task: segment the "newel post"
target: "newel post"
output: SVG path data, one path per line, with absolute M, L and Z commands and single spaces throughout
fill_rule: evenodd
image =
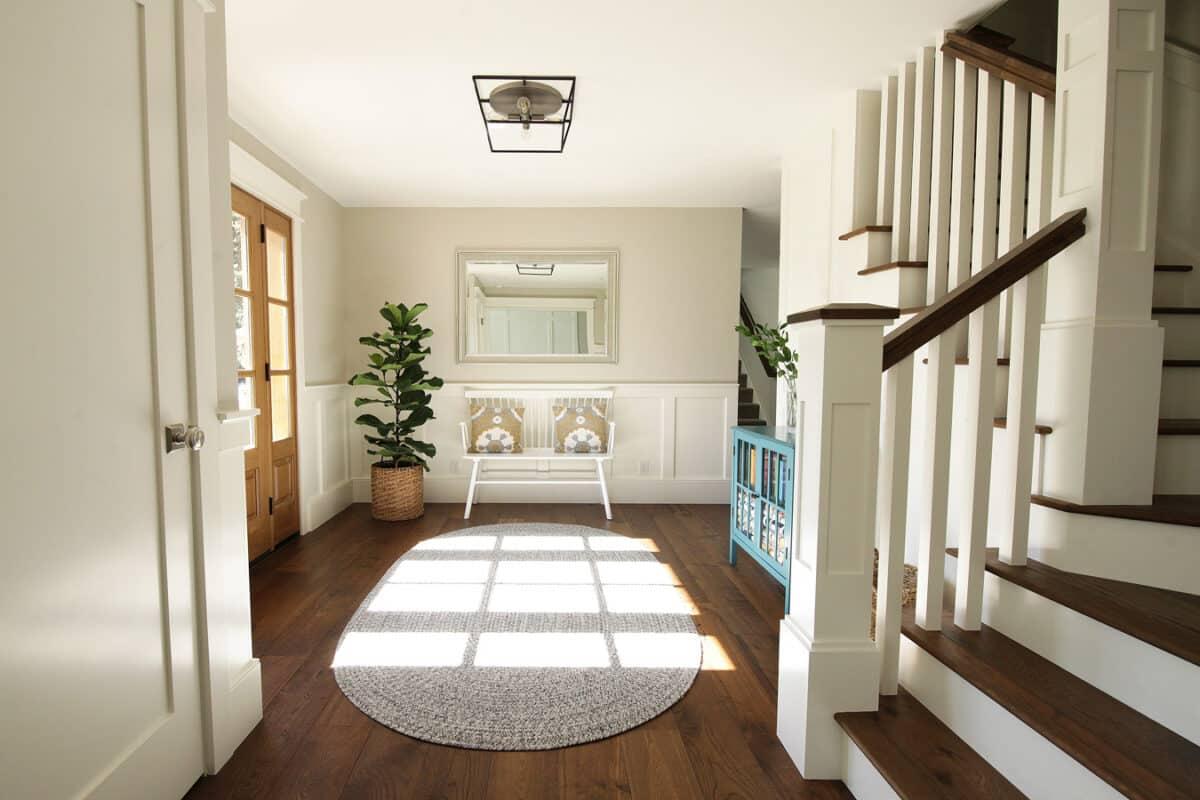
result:
M 898 317 L 897 309 L 865 304 L 833 304 L 792 315 L 788 318 L 789 341 L 798 354 L 797 407 L 797 463 L 793 489 L 793 547 L 791 569 L 791 612 L 781 623 L 777 734 L 805 779 L 841 778 L 841 733 L 832 715 L 841 711 L 876 710 L 879 696 L 880 654 L 869 635 L 881 397 L 882 327 Z

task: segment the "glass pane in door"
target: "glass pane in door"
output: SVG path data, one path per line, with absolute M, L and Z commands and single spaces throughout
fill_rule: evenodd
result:
M 270 383 L 271 391 L 271 415 L 272 441 L 278 441 L 290 438 L 292 434 L 291 376 L 285 375 L 272 374 Z
M 236 362 L 238 370 L 254 370 L 253 357 L 253 346 L 251 326 L 251 299 L 243 295 L 234 295 L 235 342 Z
M 289 298 L 288 289 L 288 240 L 286 236 L 268 228 L 266 234 L 267 288 L 269 297 L 285 301 Z
M 274 302 L 268 302 L 269 350 L 269 359 L 272 369 L 286 370 L 291 368 L 289 346 L 288 307 Z
M 250 287 L 249 262 L 248 221 L 243 215 L 233 212 L 233 263 L 235 288 L 248 291 Z

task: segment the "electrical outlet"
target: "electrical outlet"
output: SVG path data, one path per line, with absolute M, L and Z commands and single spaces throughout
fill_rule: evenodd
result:
M 650 473 L 651 469 L 651 462 L 647 460 L 642 460 L 639 464 L 639 475 L 646 475 Z

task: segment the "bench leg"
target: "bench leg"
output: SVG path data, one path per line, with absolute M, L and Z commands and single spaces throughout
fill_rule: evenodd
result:
M 476 489 L 476 485 L 480 464 L 479 460 L 472 461 L 472 467 L 464 513 L 464 519 L 469 519 Z
M 595 463 L 605 511 L 606 518 L 611 521 L 612 516 L 609 498 L 603 466 L 603 462 L 597 458 Z

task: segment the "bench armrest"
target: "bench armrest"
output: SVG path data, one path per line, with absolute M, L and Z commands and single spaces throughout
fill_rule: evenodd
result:
M 469 454 L 470 452 L 468 437 L 468 426 L 466 422 L 459 422 L 461 438 L 464 454 Z

